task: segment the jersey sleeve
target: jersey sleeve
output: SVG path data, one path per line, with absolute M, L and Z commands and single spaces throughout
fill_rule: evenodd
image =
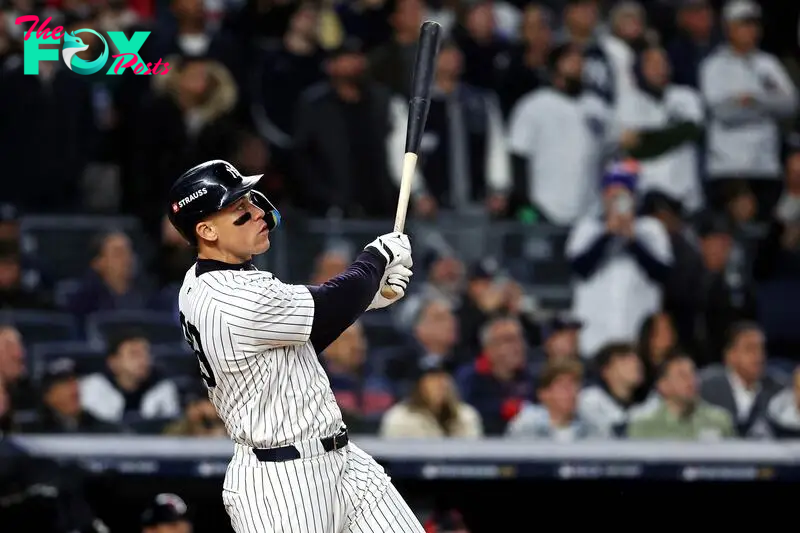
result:
M 306 344 L 310 339 L 314 315 L 314 302 L 308 288 L 302 285 L 292 285 L 283 283 L 263 273 L 242 276 L 230 273 L 223 273 L 218 276 L 209 278 L 207 282 L 214 291 L 225 320 L 240 346 L 245 347 L 274 347 Z

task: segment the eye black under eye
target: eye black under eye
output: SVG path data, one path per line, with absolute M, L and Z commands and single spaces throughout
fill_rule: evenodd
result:
M 252 215 L 248 212 L 243 214 L 234 221 L 234 225 L 240 226 L 244 224 L 250 220 Z

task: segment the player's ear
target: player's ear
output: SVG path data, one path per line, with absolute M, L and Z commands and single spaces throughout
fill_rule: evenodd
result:
M 214 224 L 209 221 L 201 221 L 195 226 L 195 230 L 198 236 L 199 237 L 207 241 L 215 241 L 219 238 Z

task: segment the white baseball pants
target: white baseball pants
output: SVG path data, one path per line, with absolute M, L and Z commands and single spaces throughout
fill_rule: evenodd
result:
M 228 467 L 223 486 L 223 500 L 235 533 L 425 533 L 422 525 L 393 485 L 389 477 L 377 462 L 352 442 L 343 448 L 325 453 L 318 440 L 298 444 L 302 457 L 296 460 L 281 462 L 259 462 L 249 447 L 236 445 L 234 455 Z

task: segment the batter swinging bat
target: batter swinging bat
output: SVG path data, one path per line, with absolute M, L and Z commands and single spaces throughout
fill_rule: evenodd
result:
M 427 21 L 422 24 L 412 77 L 408 114 L 406 141 L 403 163 L 399 196 L 394 227 L 394 232 L 403 232 L 405 224 L 412 183 L 415 172 L 420 144 L 427 120 L 430 103 L 430 96 L 436 59 L 439 50 L 441 26 L 437 23 L 432 21 Z M 388 285 L 381 288 L 381 294 L 386 298 L 391 299 L 397 296 L 394 290 Z

